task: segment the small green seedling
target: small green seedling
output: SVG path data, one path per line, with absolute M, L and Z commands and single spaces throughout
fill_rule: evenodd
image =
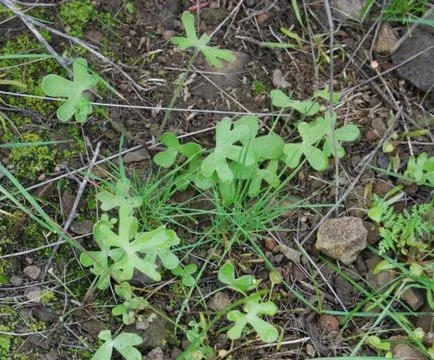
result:
M 335 153 L 334 152 L 333 141 L 335 140 L 336 157 L 340 159 L 345 156 L 346 152 L 342 145 L 341 146 L 342 142 L 350 142 L 354 141 L 358 139 L 360 135 L 360 130 L 356 125 L 350 124 L 346 124 L 339 128 L 335 129 L 336 121 L 336 113 L 333 111 L 328 111 L 323 118 L 317 119 L 317 122 L 322 120 L 327 128 L 327 132 L 325 141 L 323 147 L 323 153 L 328 157 Z
M 192 263 L 185 266 L 179 265 L 174 269 L 172 271 L 173 275 L 180 276 L 182 280 L 182 282 L 185 286 L 190 287 L 194 286 L 196 283 L 195 278 L 191 275 L 194 274 L 197 270 L 197 265 Z
M 249 291 L 255 289 L 258 284 L 255 278 L 251 275 L 244 275 L 238 278 L 235 278 L 235 268 L 233 264 L 229 263 L 225 263 L 220 269 L 218 273 L 218 280 L 224 284 L 228 285 L 228 287 L 245 295 Z
M 200 319 L 199 323 L 193 320 L 188 323 L 189 328 L 186 332 L 186 336 L 190 344 L 184 352 L 177 357 L 177 360 L 205 360 L 213 358 L 214 354 L 214 349 L 206 344 L 206 338 L 207 324 L 204 315 L 201 313 L 199 313 Z
M 320 105 L 318 102 L 306 101 L 291 100 L 285 93 L 280 90 L 275 90 L 270 91 L 270 95 L 272 102 L 273 106 L 281 108 L 292 108 L 304 115 L 308 116 L 312 116 L 316 114 L 320 111 Z
M 259 317 L 261 315 L 267 315 L 272 316 L 277 313 L 277 307 L 273 302 L 269 301 L 261 303 L 259 294 L 255 294 L 247 298 L 243 309 L 245 313 L 243 313 L 237 310 L 230 311 L 227 315 L 227 319 L 236 323 L 227 332 L 228 337 L 233 340 L 240 338 L 243 331 L 247 324 L 250 324 L 260 337 L 262 341 L 269 343 L 276 341 L 278 337 L 278 332 L 275 327 Z
M 278 160 L 271 160 L 268 165 L 265 169 L 257 168 L 254 176 L 252 177 L 249 185 L 248 194 L 251 198 L 257 197 L 260 193 L 262 182 L 264 181 L 269 184 L 273 188 L 277 188 L 281 183 L 280 179 L 277 173 L 278 167 Z
M 171 251 L 171 247 L 179 244 L 180 240 L 174 231 L 168 230 L 163 226 L 149 232 L 138 233 L 138 222 L 132 213 L 132 209 L 128 207 L 120 207 L 119 212 L 119 220 L 118 233 L 113 232 L 113 225 L 114 221 L 109 221 L 107 215 L 103 215 L 103 219 L 94 226 L 94 235 L 96 242 L 100 245 L 101 251 L 93 251 L 80 254 L 80 259 L 83 265 L 87 267 L 91 266 L 91 272 L 101 276 L 101 270 L 100 261 L 106 266 L 109 262 L 109 257 L 114 263 L 109 267 L 112 274 L 117 281 L 127 281 L 132 278 L 135 268 L 155 281 L 161 281 L 161 275 L 157 270 L 156 261 L 158 256 L 166 269 L 173 269 L 178 265 L 179 261 L 175 254 Z M 107 287 L 109 280 L 106 276 L 98 281 L 98 287 L 103 288 Z M 95 263 L 94 259 L 100 260 Z
M 156 164 L 164 168 L 167 168 L 173 165 L 175 161 L 178 154 L 182 154 L 184 156 L 188 159 L 190 159 L 201 152 L 202 149 L 200 145 L 191 142 L 184 144 L 180 144 L 179 141 L 174 133 L 169 132 L 161 135 L 160 140 L 167 148 L 166 150 L 155 155 L 153 159 Z
M 369 345 L 376 350 L 386 351 L 390 351 L 391 349 L 391 342 L 389 341 L 382 340 L 378 337 L 374 335 L 370 335 L 372 336 L 368 336 L 366 340 L 367 340 L 368 345 Z
M 330 101 L 330 94 L 329 87 L 327 84 L 324 89 L 318 89 L 314 91 L 313 97 L 316 98 L 321 98 L 327 101 Z M 332 99 L 332 104 L 334 105 L 340 102 L 340 96 L 339 92 L 333 92 Z
M 194 17 L 191 13 L 186 11 L 182 15 L 181 19 L 186 33 L 186 37 L 181 37 L 175 36 L 170 40 L 182 50 L 190 48 L 195 48 L 203 54 L 209 64 L 220 68 L 224 66 L 223 60 L 232 62 L 236 60 L 236 58 L 232 51 L 220 49 L 216 47 L 212 47 L 207 45 L 210 39 L 210 38 L 207 34 L 203 34 L 199 39 L 196 34 Z
M 124 359 L 129 360 L 141 360 L 142 356 L 139 350 L 134 347 L 142 344 L 142 339 L 139 335 L 131 333 L 122 333 L 114 339 L 112 338 L 110 330 L 104 330 L 99 333 L 98 338 L 104 341 L 104 344 L 100 346 L 94 355 L 93 354 L 92 360 L 110 360 L 112 357 L 113 349 L 115 349 Z
M 107 191 L 103 191 L 98 194 L 98 199 L 101 203 L 101 210 L 108 211 L 114 208 L 120 207 L 135 208 L 142 206 L 142 199 L 139 197 L 132 197 L 130 194 L 131 183 L 127 178 L 123 178 L 118 180 L 115 188 L 115 192 L 113 193 Z
M 137 311 L 145 309 L 149 303 L 141 297 L 135 296 L 129 283 L 123 282 L 119 285 L 115 285 L 115 291 L 117 295 L 125 300 L 122 304 L 119 304 L 112 309 L 112 314 L 115 316 L 122 316 L 123 324 L 128 325 L 135 323 L 135 315 Z
M 315 170 L 320 171 L 327 169 L 328 165 L 328 158 L 326 154 L 315 146 L 320 141 L 325 137 L 328 131 L 327 126 L 324 122 L 318 122 L 311 124 L 304 122 L 299 123 L 297 128 L 302 140 L 300 143 L 289 143 L 284 146 L 284 160 L 287 166 L 291 168 L 296 168 L 300 163 L 302 155 L 304 155 L 309 163 Z
M 216 125 L 216 144 L 215 148 L 203 161 L 201 167 L 201 171 L 204 176 L 210 178 L 215 172 L 222 183 L 229 183 L 233 181 L 234 176 L 228 163 L 228 159 L 238 162 L 246 166 L 251 166 L 256 162 L 255 154 L 241 146 L 233 144 L 237 142 L 249 137 L 250 130 L 248 125 L 240 124 L 232 129 L 232 123 L 230 118 L 224 118 L 221 122 Z
M 57 116 L 60 121 L 65 122 L 69 121 L 74 115 L 77 122 L 85 122 L 88 116 L 92 111 L 92 106 L 89 99 L 84 92 L 94 88 L 97 84 L 100 78 L 96 75 L 90 73 L 88 67 L 87 61 L 82 58 L 77 58 L 73 64 L 73 79 L 72 81 L 55 74 L 50 74 L 44 77 L 42 81 L 42 89 L 46 95 L 56 97 L 68 98 L 57 110 Z
M 404 176 L 412 179 L 419 185 L 429 185 L 434 186 L 434 157 L 429 157 L 425 152 L 418 155 L 417 158 L 411 157 L 408 162 L 406 171 L 404 172 Z

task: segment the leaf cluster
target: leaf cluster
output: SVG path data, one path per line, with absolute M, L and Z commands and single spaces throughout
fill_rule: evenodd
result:
M 112 358 L 113 348 L 127 360 L 141 360 L 142 356 L 139 350 L 135 348 L 137 346 L 141 344 L 143 340 L 139 335 L 131 333 L 124 332 L 120 334 L 114 339 L 112 338 L 110 330 L 104 330 L 99 333 L 98 338 L 104 342 L 95 353 L 92 358 L 92 360 L 109 360 Z
M 45 76 L 42 81 L 41 87 L 46 95 L 55 97 L 66 98 L 66 101 L 57 109 L 57 116 L 60 121 L 65 122 L 69 121 L 74 115 L 76 121 L 82 123 L 86 121 L 88 116 L 92 111 L 92 106 L 90 101 L 85 92 L 93 88 L 98 84 L 100 77 L 89 72 L 87 61 L 82 58 L 77 58 L 73 64 L 73 79 L 72 81 L 55 74 L 50 74 Z
M 172 43 L 178 46 L 181 50 L 185 50 L 189 48 L 195 48 L 203 54 L 208 63 L 216 67 L 220 68 L 224 66 L 223 60 L 224 61 L 234 62 L 236 58 L 232 51 L 210 46 L 208 45 L 210 38 L 207 34 L 203 34 L 199 39 L 196 34 L 194 15 L 187 11 L 182 14 L 181 19 L 186 33 L 186 37 L 181 37 L 175 36 L 171 38 Z
M 421 185 L 429 185 L 434 187 L 434 157 L 428 157 L 427 153 L 423 152 L 416 157 L 410 157 L 408 162 L 406 171 L 404 172 L 404 176 L 413 180 L 416 184 Z
M 261 318 L 261 315 L 267 315 L 272 316 L 276 314 L 278 309 L 276 305 L 271 301 L 261 302 L 260 293 L 255 293 L 247 297 L 247 292 L 255 289 L 259 283 L 252 275 L 246 275 L 236 278 L 235 273 L 235 266 L 227 261 L 220 269 L 218 273 L 218 280 L 232 289 L 246 296 L 243 308 L 243 312 L 236 310 L 229 311 L 226 318 L 234 323 L 227 333 L 228 337 L 233 340 L 240 338 L 245 327 L 249 324 L 256 332 L 263 342 L 273 342 L 277 340 L 278 336 L 278 331 L 274 326 Z
M 360 134 L 358 127 L 350 124 L 335 129 L 336 121 L 336 113 L 331 111 L 311 122 L 300 122 L 297 127 L 301 141 L 286 144 L 280 136 L 271 132 L 264 135 L 259 134 L 260 124 L 258 118 L 252 115 L 246 115 L 235 121 L 225 117 L 216 125 L 215 136 L 215 147 L 206 152 L 198 144 L 192 143 L 181 145 L 173 133 L 162 134 L 161 140 L 167 149 L 154 157 L 154 161 L 160 166 L 167 168 L 175 164 L 178 157 L 184 160 L 186 166 L 181 166 L 178 177 L 175 182 L 178 190 L 182 191 L 186 189 L 189 184 L 193 184 L 198 188 L 204 190 L 216 185 L 225 204 L 229 205 L 235 202 L 238 189 L 247 183 L 247 192 L 250 198 L 258 196 L 264 184 L 272 188 L 278 188 L 281 183 L 281 175 L 286 167 L 294 169 L 299 166 L 303 157 L 316 170 L 321 171 L 327 169 L 330 157 L 334 154 L 338 159 L 346 155 L 342 143 L 356 140 Z M 285 108 L 290 107 L 305 115 L 311 116 L 317 114 L 320 110 L 319 102 L 309 101 L 304 102 L 289 99 L 281 90 L 272 90 L 271 95 L 273 105 Z
M 405 255 L 410 255 L 413 249 L 417 252 L 422 253 L 431 248 L 432 241 L 431 236 L 434 230 L 432 219 L 433 204 L 431 203 L 413 205 L 410 209 L 405 209 L 400 213 L 396 212 L 392 206 L 386 201 L 374 194 L 371 210 L 368 211 L 368 216 L 380 225 L 379 231 L 381 238 L 379 245 L 379 253 L 383 254 L 390 250 L 396 252 L 400 252 Z

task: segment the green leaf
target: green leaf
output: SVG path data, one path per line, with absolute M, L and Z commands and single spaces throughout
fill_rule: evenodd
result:
M 372 347 L 377 350 L 389 351 L 391 348 L 391 343 L 388 341 L 384 341 L 377 337 L 377 336 L 372 335 L 367 337 L 367 343 Z
M 116 207 L 125 207 L 134 208 L 142 206 L 142 199 L 139 197 L 131 197 L 129 192 L 131 187 L 131 182 L 127 178 L 123 178 L 118 180 L 116 184 L 115 191 L 116 192 L 112 193 L 107 191 L 103 191 L 98 194 L 98 199 L 101 203 L 101 210 L 108 211 Z
M 328 101 L 330 100 L 330 94 L 329 87 L 327 84 L 324 89 L 318 89 L 314 91 L 314 93 L 313 97 L 318 98 L 318 97 Z M 340 95 L 339 92 L 333 92 L 332 99 L 332 104 L 336 104 L 339 103 L 340 99 Z
M 61 105 L 57 111 L 57 115 L 60 121 L 67 122 L 75 115 L 76 122 L 85 122 L 88 116 L 92 111 L 92 106 L 89 99 L 84 93 L 86 91 L 95 87 L 100 79 L 99 76 L 91 74 L 88 69 L 88 65 L 86 59 L 78 58 L 73 64 L 73 81 L 68 80 L 54 74 L 47 75 L 43 78 L 41 86 L 45 94 L 49 96 L 67 98 L 66 102 Z
M 196 35 L 194 15 L 187 11 L 182 14 L 181 18 L 187 37 L 179 37 L 175 36 L 170 40 L 182 50 L 185 50 L 189 48 L 195 48 L 203 54 L 209 64 L 219 68 L 224 66 L 223 60 L 232 62 L 236 60 L 236 57 L 232 51 L 220 49 L 216 47 L 212 47 L 207 45 L 210 39 L 207 34 L 203 34 L 200 39 Z
M 252 142 L 252 149 L 256 154 L 258 158 L 263 159 L 279 159 L 283 154 L 284 142 L 280 136 L 274 134 L 270 134 L 255 138 Z
M 142 356 L 140 352 L 134 347 L 140 345 L 143 341 L 139 335 L 131 333 L 122 333 L 112 340 L 112 338 L 110 330 L 104 330 L 99 333 L 98 338 L 104 341 L 104 344 L 100 346 L 100 347 L 93 356 L 91 360 L 110 360 L 112 356 L 113 349 L 117 350 L 126 360 L 141 360 Z
M 292 100 L 284 93 L 280 90 L 275 90 L 270 91 L 270 95 L 272 102 L 273 106 L 284 108 L 292 108 L 296 110 L 302 114 L 308 116 L 312 116 L 316 114 L 320 111 L 320 107 L 319 103 L 310 101 L 304 101 Z
M 246 149 L 238 145 L 233 145 L 238 141 L 245 139 L 248 135 L 250 130 L 247 125 L 241 124 L 235 127 L 231 130 L 232 124 L 230 118 L 224 118 L 221 122 L 216 125 L 216 145 L 214 149 L 203 161 L 201 167 L 201 171 L 204 176 L 210 178 L 215 172 L 222 183 L 230 183 L 234 178 L 234 176 L 227 161 L 229 159 L 242 164 L 246 166 L 250 166 L 254 164 L 256 160 L 254 153 L 250 149 Z
M 193 274 L 197 271 L 197 265 L 192 263 L 184 267 L 181 265 L 179 265 L 175 268 L 172 271 L 173 274 L 182 278 L 182 282 L 185 286 L 190 287 L 194 286 L 196 283 L 196 281 L 192 275 Z
M 274 326 L 263 320 L 258 316 L 263 315 L 274 316 L 277 312 L 277 306 L 271 301 L 260 303 L 260 297 L 258 293 L 248 298 L 243 309 L 245 314 L 237 310 L 234 310 L 228 313 L 227 320 L 235 322 L 235 323 L 227 333 L 228 337 L 233 340 L 240 338 L 243 330 L 247 324 L 250 324 L 257 333 L 261 339 L 263 341 L 268 343 L 276 341 L 278 337 L 278 331 Z
M 129 283 L 123 282 L 119 285 L 115 285 L 115 290 L 116 294 L 125 300 L 123 303 L 117 305 L 112 309 L 112 313 L 114 316 L 118 316 L 122 315 L 123 324 L 128 325 L 135 323 L 135 313 L 136 311 L 145 309 L 149 303 L 145 299 L 135 296 Z
M 160 138 L 161 141 L 168 149 L 155 155 L 153 159 L 156 164 L 164 168 L 168 168 L 173 165 L 175 161 L 178 154 L 184 155 L 187 159 L 191 159 L 196 156 L 199 155 L 202 149 L 200 145 L 192 142 L 184 144 L 180 144 L 179 141 L 174 133 L 168 132 L 169 133 L 162 134 Z
M 387 260 L 382 260 L 375 266 L 373 270 L 373 274 L 375 275 L 383 271 L 395 269 L 397 266 L 393 264 Z
M 233 264 L 226 262 L 220 269 L 218 273 L 218 277 L 219 281 L 227 285 L 232 289 L 241 293 L 244 294 L 248 291 L 253 289 L 257 287 L 257 282 L 255 278 L 251 275 L 245 275 L 235 279 L 235 268 Z
M 279 177 L 277 173 L 278 167 L 278 160 L 271 160 L 266 169 L 257 169 L 255 174 L 252 178 L 249 187 L 248 193 L 251 198 L 256 197 L 260 192 L 262 181 L 266 181 L 272 188 L 276 188 L 281 184 Z
M 383 211 L 381 207 L 377 206 L 374 206 L 368 210 L 368 217 L 372 220 L 378 223 L 382 220 Z

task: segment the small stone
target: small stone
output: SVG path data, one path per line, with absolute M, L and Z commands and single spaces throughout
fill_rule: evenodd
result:
M 367 247 L 367 231 L 363 225 L 363 221 L 359 218 L 349 216 L 340 218 L 326 220 L 320 227 L 317 234 L 316 249 L 328 256 L 341 261 L 347 265 L 356 261 L 358 253 Z
M 389 55 L 393 52 L 395 45 L 397 41 L 397 38 L 393 29 L 390 24 L 386 23 L 381 25 L 376 42 L 375 47 L 375 52 L 381 55 Z
M 262 25 L 266 23 L 272 16 L 270 12 L 264 12 L 256 16 L 256 19 L 259 25 Z
M 386 133 L 387 129 L 387 127 L 383 119 L 378 117 L 374 117 L 376 118 L 372 119 L 371 124 L 372 128 L 380 135 L 380 137 L 384 135 Z
M 359 19 L 363 8 L 363 0 L 332 0 L 331 3 L 332 8 L 338 17 L 342 19 L 351 18 L 355 19 Z
M 422 289 L 414 288 L 406 288 L 408 289 L 404 290 L 401 296 L 401 300 L 402 300 L 409 305 L 412 310 L 415 311 L 419 310 L 425 303 L 425 295 Z
M 100 44 L 103 39 L 103 35 L 100 31 L 96 30 L 91 30 L 86 33 L 86 38 L 93 42 L 97 44 Z
M 56 349 L 51 349 L 48 353 L 44 354 L 41 358 L 41 360 L 56 360 L 58 359 L 58 355 Z
M 17 276 L 13 276 L 10 278 L 10 282 L 12 286 L 17 287 L 21 286 L 23 284 L 23 280 L 22 277 Z
M 375 224 L 367 221 L 366 222 L 365 220 L 364 225 L 368 232 L 367 239 L 368 243 L 372 245 L 376 245 L 379 242 L 380 238 L 379 230 L 378 225 Z
M 422 353 L 416 348 L 415 347 L 405 343 L 399 343 L 397 344 L 393 344 L 392 347 L 392 354 L 394 359 L 399 360 L 426 360 L 426 356 Z
M 264 239 L 264 245 L 267 250 L 271 251 L 275 248 L 276 244 L 276 243 L 273 238 L 269 237 L 268 237 Z
M 172 38 L 175 32 L 172 30 L 167 30 L 163 32 L 162 36 L 165 41 L 170 41 Z
M 80 323 L 80 326 L 84 331 L 90 335 L 95 339 L 97 339 L 99 334 L 104 328 L 101 322 L 96 319 L 92 318 L 91 318 Z
M 71 231 L 78 235 L 87 235 L 92 233 L 93 229 L 93 222 L 90 220 L 85 220 L 77 222 L 73 222 L 70 227 Z
M 366 266 L 368 269 L 367 282 L 372 286 L 379 292 L 381 293 L 385 292 L 388 288 L 388 284 L 390 284 L 396 277 L 396 273 L 391 270 L 384 270 L 378 273 L 374 274 L 374 269 L 378 263 L 382 261 L 382 259 L 375 255 L 373 255 L 366 260 Z
M 227 344 L 228 346 L 229 339 L 227 335 L 222 333 L 223 334 L 219 334 L 215 340 L 214 345 L 215 345 L 217 349 L 222 349 L 226 347 Z
M 149 324 L 150 324 L 148 320 L 146 319 L 142 320 L 144 321 L 136 321 L 136 329 L 141 330 L 147 330 L 145 329 L 149 328 Z
M 411 32 L 411 35 L 406 38 L 392 56 L 393 64 L 398 74 L 419 89 L 426 92 L 432 89 L 434 81 L 434 48 L 431 47 L 434 43 L 434 35 L 428 30 L 424 28 L 417 28 Z M 408 60 L 413 57 L 415 58 L 409 62 Z M 423 51 L 429 48 L 432 48 L 428 51 Z M 419 55 L 415 57 L 416 54 L 420 54 Z
M 225 307 L 231 303 L 229 296 L 223 291 L 220 291 L 215 294 L 212 297 L 208 302 L 207 304 L 209 308 L 215 311 L 220 311 L 224 309 Z
M 76 196 L 72 194 L 68 191 L 64 191 L 62 194 L 61 199 L 61 205 L 62 213 L 67 216 L 69 216 L 70 212 L 72 211 L 73 205 L 75 201 Z
M 301 254 L 302 253 L 298 251 L 287 246 L 283 244 L 279 244 L 275 249 L 275 251 L 279 251 L 281 253 L 289 260 L 293 262 L 298 263 L 300 262 Z
M 36 280 L 39 278 L 41 271 L 39 267 L 35 265 L 31 265 L 24 268 L 23 272 L 26 276 L 32 280 Z
M 317 355 L 315 349 L 311 344 L 307 344 L 306 347 L 306 351 L 307 355 L 311 358 L 313 358 Z
M 273 71 L 272 80 L 273 86 L 279 88 L 286 89 L 291 87 L 291 84 L 287 81 L 285 79 L 280 69 L 276 69 Z
M 378 180 L 375 182 L 374 189 L 374 193 L 381 197 L 383 197 L 390 191 L 394 188 L 392 184 L 390 184 L 383 180 Z
M 419 327 L 423 329 L 425 333 L 431 332 L 434 331 L 434 312 L 429 305 L 430 304 L 425 304 L 420 310 L 420 312 L 425 314 L 416 317 L 414 321 L 415 325 L 415 328 Z
M 321 315 L 318 322 L 318 326 L 320 330 L 323 334 L 333 332 L 335 332 L 339 330 L 339 322 L 337 318 L 331 315 L 323 314 L 325 315 Z
M 373 131 L 371 130 L 367 130 L 365 134 L 365 137 L 367 141 L 371 143 L 374 142 L 379 139 L 379 135 Z
M 53 323 L 57 322 L 59 318 L 57 314 L 49 309 L 45 307 L 36 307 L 32 309 L 32 314 L 37 320 L 42 321 L 48 323 Z
M 30 344 L 43 349 L 45 350 L 49 350 L 51 347 L 50 340 L 41 334 L 37 333 L 35 333 L 28 336 L 27 340 Z
M 148 151 L 146 149 L 142 148 L 141 149 L 127 153 L 124 157 L 123 159 L 124 163 L 128 164 L 129 163 L 138 162 L 150 159 L 150 155 Z
M 144 330 L 137 329 L 136 324 L 130 325 L 125 328 L 125 331 L 135 333 L 141 337 L 143 341 L 137 348 L 142 352 L 148 352 L 154 349 L 159 347 L 163 349 L 167 343 L 167 338 L 169 331 L 168 327 L 169 323 L 163 318 L 157 315 L 152 321 L 149 318 L 149 327 Z
M 30 288 L 25 291 L 25 296 L 32 302 L 36 303 L 40 303 L 41 296 L 41 292 L 40 288 L 36 287 L 32 288 Z
M 164 355 L 163 350 L 159 347 L 152 350 L 148 353 L 144 359 L 149 360 L 162 360 L 164 359 Z
M 278 254 L 274 256 L 274 261 L 276 264 L 280 264 L 284 259 L 285 258 L 283 254 Z

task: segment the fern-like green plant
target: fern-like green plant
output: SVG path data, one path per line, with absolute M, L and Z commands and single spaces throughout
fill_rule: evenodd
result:
M 374 196 L 372 206 L 368 212 L 368 216 L 380 225 L 379 230 L 381 240 L 378 246 L 380 254 L 384 254 L 389 250 L 398 251 L 405 255 L 409 255 L 412 250 L 422 252 L 430 248 L 432 243 L 432 234 L 434 231 L 434 226 L 432 217 L 433 203 L 420 204 L 414 205 L 408 209 L 404 209 L 400 214 L 396 212 L 389 202 L 375 195 Z

